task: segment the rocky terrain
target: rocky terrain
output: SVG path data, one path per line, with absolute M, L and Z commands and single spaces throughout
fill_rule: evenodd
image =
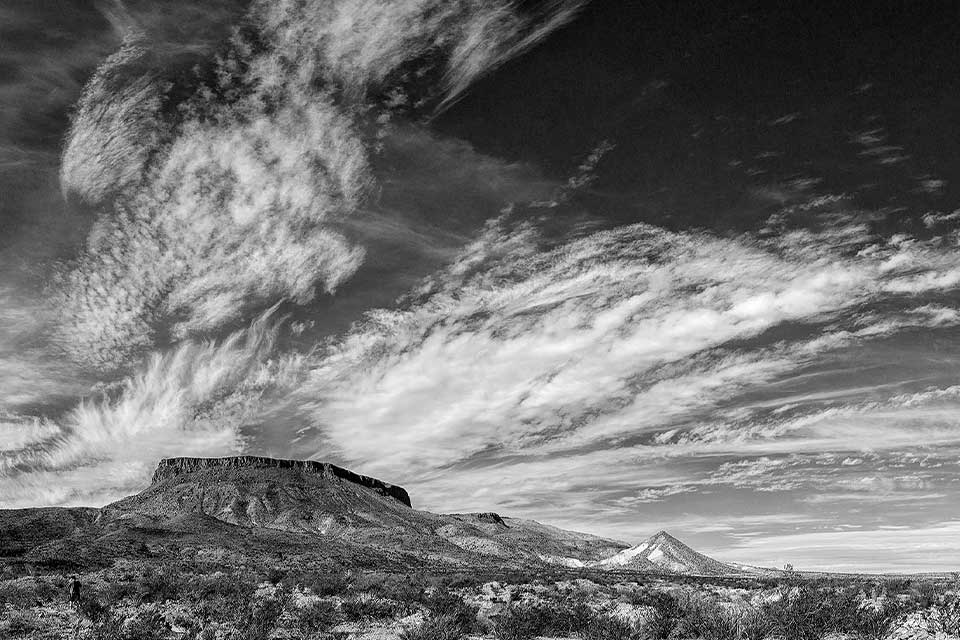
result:
M 209 554 L 258 557 L 279 552 L 368 566 L 408 567 L 435 564 L 452 568 L 467 566 L 593 565 L 627 547 L 625 543 L 491 513 L 441 515 L 412 508 L 409 494 L 401 487 L 327 463 L 241 456 L 215 459 L 179 458 L 162 460 L 146 490 L 98 509 L 86 508 L 0 510 L 1 555 L 4 561 L 66 569 L 102 566 L 120 558 L 142 555 L 177 555 L 184 547 Z

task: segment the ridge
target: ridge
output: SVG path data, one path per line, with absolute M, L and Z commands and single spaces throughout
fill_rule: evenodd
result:
M 268 468 L 276 468 L 315 474 L 325 477 L 333 477 L 359 485 L 395 499 L 409 507 L 413 507 L 408 492 L 402 487 L 388 483 L 372 477 L 359 474 L 331 463 L 308 460 L 297 460 L 245 455 L 214 458 L 178 457 L 161 459 L 150 483 L 155 485 L 173 478 L 206 470 L 230 470 Z

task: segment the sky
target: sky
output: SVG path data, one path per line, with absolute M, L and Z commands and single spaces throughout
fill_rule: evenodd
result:
M 721 561 L 839 571 L 943 571 L 960 569 L 960 184 L 960 63 L 945 16 L 893 2 L 864 9 L 800 2 L 681 2 L 354 0 L 85 1 L 59 3 L 13 0 L 0 7 L 0 506 L 102 505 L 145 488 L 161 457 L 253 454 L 332 461 L 408 488 L 416 507 L 440 512 L 495 511 L 637 543 L 662 528 Z

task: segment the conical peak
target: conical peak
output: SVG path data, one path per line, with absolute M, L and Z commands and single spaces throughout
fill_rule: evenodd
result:
M 674 537 L 664 530 L 660 530 L 650 538 L 649 538 L 648 542 L 662 542 L 664 541 L 678 544 L 682 544 L 678 539 Z

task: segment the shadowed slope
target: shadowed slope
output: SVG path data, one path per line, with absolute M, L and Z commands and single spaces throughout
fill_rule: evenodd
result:
M 306 461 L 280 460 L 242 456 L 216 459 L 176 458 L 162 461 L 154 476 L 154 482 L 144 491 L 106 506 L 103 511 L 108 519 L 118 519 L 137 514 L 159 522 L 183 514 L 203 514 L 230 524 L 251 528 L 264 528 L 319 535 L 357 538 L 386 530 L 394 532 L 423 531 L 420 512 L 412 510 L 407 492 L 399 487 L 325 463 Z
M 359 565 L 422 566 L 426 563 L 458 566 L 556 564 L 579 566 L 614 554 L 627 545 L 590 535 L 566 531 L 531 521 L 505 518 L 493 513 L 441 515 L 411 508 L 408 493 L 400 487 L 326 463 L 241 456 L 215 459 L 177 458 L 162 460 L 148 489 L 98 509 L 0 511 L 0 530 L 21 531 L 25 522 L 46 523 L 37 530 L 46 533 L 23 540 L 4 555 L 25 561 L 61 565 L 75 557 L 79 563 L 103 564 L 146 548 L 152 553 L 177 553 L 182 549 L 221 550 L 236 557 L 280 552 Z
M 52 539 L 63 538 L 70 535 L 79 528 L 90 525 L 95 522 L 99 514 L 97 509 L 81 507 L 71 508 L 47 507 L 49 508 L 0 510 L 0 557 L 19 556 L 36 546 Z

